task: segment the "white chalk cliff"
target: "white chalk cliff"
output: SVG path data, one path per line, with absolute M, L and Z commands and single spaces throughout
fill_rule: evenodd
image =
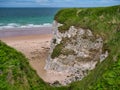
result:
M 97 37 L 93 34 L 91 30 L 87 29 L 80 28 L 76 28 L 73 26 L 70 27 L 69 30 L 64 33 L 59 32 L 58 27 L 62 26 L 62 24 L 61 24 L 56 21 L 54 21 L 53 26 L 53 33 L 54 35 L 52 40 L 51 43 L 50 51 L 48 59 L 46 60 L 46 64 L 45 68 L 46 70 L 50 70 L 58 72 L 66 73 L 67 75 L 65 80 L 63 81 L 59 81 L 60 84 L 65 85 L 66 85 L 74 81 L 80 80 L 84 78 L 88 73 L 90 70 L 94 69 L 96 65 L 98 62 L 102 62 L 108 55 L 108 53 L 107 51 L 103 52 L 102 50 L 103 46 L 103 40 L 101 36 Z M 60 44 L 62 44 L 61 54 L 53 58 L 51 56 L 55 48 L 57 48 L 56 46 Z M 54 78 L 53 76 L 52 78 Z

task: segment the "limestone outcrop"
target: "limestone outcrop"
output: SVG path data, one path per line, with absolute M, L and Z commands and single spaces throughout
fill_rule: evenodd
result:
M 108 53 L 107 51 L 103 52 L 103 41 L 102 37 L 96 37 L 91 30 L 87 29 L 80 28 L 76 28 L 73 26 L 70 27 L 69 30 L 64 33 L 59 32 L 58 27 L 62 26 L 62 24 L 61 24 L 56 21 L 54 21 L 53 26 L 53 34 L 54 34 L 53 38 L 51 42 L 50 53 L 48 59 L 46 60 L 46 64 L 45 68 L 46 70 L 50 70 L 64 73 L 64 74 L 66 73 L 67 75 L 65 80 L 63 81 L 59 81 L 60 84 L 65 85 L 71 83 L 71 82 L 83 79 L 88 73 L 90 70 L 94 69 L 96 65 L 98 62 L 102 62 L 108 55 Z M 60 51 L 59 55 L 52 57 L 52 53 L 58 53 L 54 51 L 57 47 L 58 49 L 58 45 L 60 45 Z

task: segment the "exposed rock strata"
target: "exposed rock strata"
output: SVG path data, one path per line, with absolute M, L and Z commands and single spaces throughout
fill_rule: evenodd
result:
M 65 85 L 77 80 L 80 80 L 87 75 L 90 70 L 94 69 L 98 61 L 102 61 L 108 56 L 108 52 L 103 53 L 102 49 L 103 47 L 103 39 L 100 37 L 95 37 L 91 30 L 87 29 L 78 28 L 78 29 L 73 26 L 70 27 L 69 30 L 64 33 L 60 33 L 58 29 L 58 27 L 62 25 L 63 24 L 60 24 L 55 21 L 54 20 L 53 27 L 53 32 L 54 36 L 51 42 L 50 54 L 47 60 L 46 59 L 46 64 L 45 69 L 47 70 L 51 70 L 68 74 L 69 72 L 69 74 L 64 81 L 58 81 L 63 85 Z M 61 44 L 62 42 L 63 47 L 61 53 L 58 57 L 52 58 L 51 57 L 52 54 L 54 49 L 56 48 L 56 45 Z

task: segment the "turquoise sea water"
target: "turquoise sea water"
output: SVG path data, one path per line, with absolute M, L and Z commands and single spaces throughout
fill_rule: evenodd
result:
M 0 8 L 0 29 L 8 28 L 19 27 L 37 27 L 46 26 L 50 26 L 53 21 L 54 16 L 59 9 L 60 11 L 60 8 Z

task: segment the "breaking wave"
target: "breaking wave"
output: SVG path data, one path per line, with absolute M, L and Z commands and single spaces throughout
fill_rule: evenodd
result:
M 5 25 L 2 23 L 0 23 L 0 30 L 6 29 L 17 28 L 29 28 L 42 27 L 51 27 L 53 25 L 50 23 L 46 23 L 38 25 L 34 24 L 30 24 L 22 25 L 14 23 L 10 23 L 6 25 Z

